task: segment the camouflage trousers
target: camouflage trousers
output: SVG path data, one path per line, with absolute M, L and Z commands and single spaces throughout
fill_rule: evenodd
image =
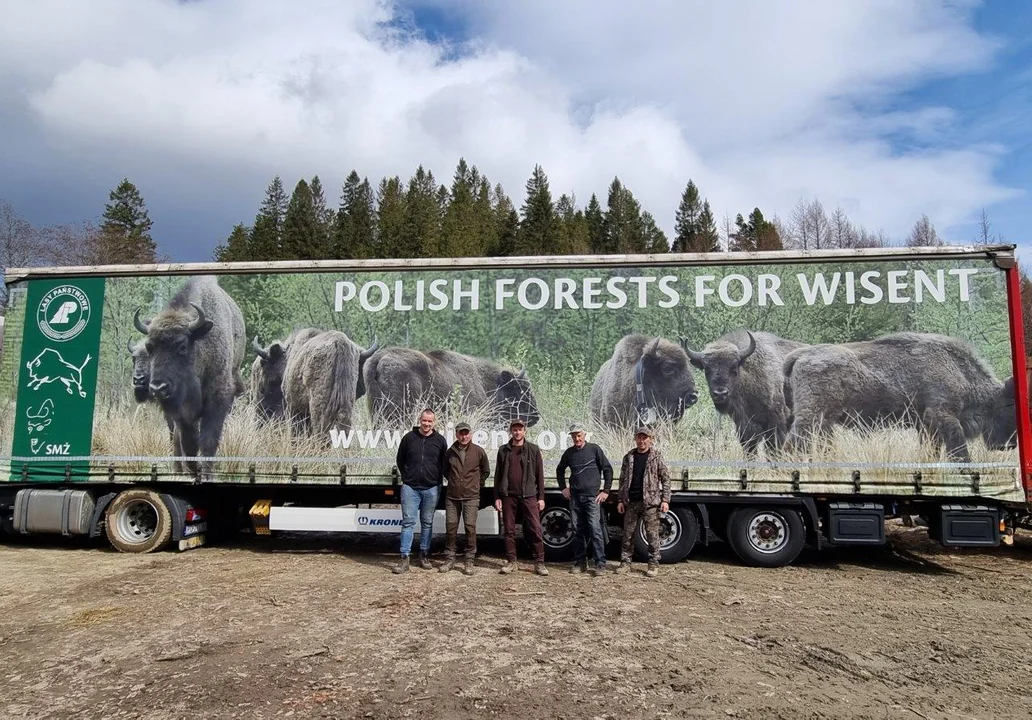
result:
M 649 564 L 658 564 L 660 560 L 660 506 L 646 506 L 643 501 L 633 501 L 625 505 L 625 509 L 621 555 L 621 562 L 631 562 L 634 538 L 639 520 L 643 518 L 646 538 L 649 548 Z

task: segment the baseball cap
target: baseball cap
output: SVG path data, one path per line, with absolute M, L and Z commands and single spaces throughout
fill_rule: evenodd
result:
M 636 436 L 642 434 L 643 434 L 649 437 L 654 437 L 654 434 L 651 428 L 643 426 L 638 428 L 635 434 Z
M 526 422 L 523 418 L 517 417 L 510 420 L 510 428 L 516 426 L 520 426 L 527 427 Z
M 459 422 L 455 427 L 456 433 L 464 431 L 471 431 L 471 426 L 466 422 Z
M 579 433 L 586 432 L 584 425 L 580 423 L 573 423 L 569 429 L 569 434 Z

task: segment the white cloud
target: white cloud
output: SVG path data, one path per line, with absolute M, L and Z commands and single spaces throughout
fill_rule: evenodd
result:
M 948 107 L 891 110 L 892 94 L 926 78 L 986 67 L 995 45 L 971 30 L 966 4 L 942 2 L 669 2 L 635 6 L 621 2 L 441 3 L 452 12 L 463 12 L 475 36 L 457 59 L 441 47 L 384 25 L 398 10 L 374 0 L 346 2 L 107 0 L 84 4 L 70 0 L 14 4 L 0 32 L 0 89 L 42 123 L 50 147 L 122 177 L 124 166 L 151 175 L 150 186 L 173 188 L 207 181 L 197 167 L 214 167 L 258 191 L 277 172 L 288 182 L 317 173 L 332 187 L 353 167 L 374 180 L 389 173 L 407 177 L 421 163 L 446 182 L 459 155 L 476 164 L 520 203 L 523 183 L 536 162 L 548 172 L 554 192 L 575 191 L 581 204 L 619 175 L 668 230 L 684 183 L 693 177 L 719 214 L 752 210 L 785 216 L 800 197 L 820 197 L 830 207 L 840 204 L 862 223 L 901 237 L 920 213 L 929 214 L 945 235 L 984 206 L 1012 195 L 992 178 L 999 148 L 954 147 L 945 142 L 955 118 Z M 904 130 L 921 140 L 920 150 L 898 151 L 884 137 Z

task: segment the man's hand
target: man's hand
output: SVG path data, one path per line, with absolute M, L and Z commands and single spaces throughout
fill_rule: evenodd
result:
M 608 493 L 602 491 L 598 493 L 594 501 L 598 504 L 602 504 L 608 499 Z
M 570 491 L 568 487 L 562 489 L 562 494 L 565 499 L 569 500 L 570 498 Z
M 620 514 L 624 514 L 625 510 L 625 507 L 623 502 L 619 502 L 617 507 L 619 515 Z
M 661 512 L 661 513 L 665 513 L 669 512 L 669 503 L 667 502 L 661 502 L 660 508 Z
M 499 513 L 503 512 L 502 511 L 502 503 L 501 499 L 497 499 L 494 504 L 494 506 Z
M 538 507 L 539 511 L 543 511 L 545 508 L 546 504 L 544 500 L 538 500 Z

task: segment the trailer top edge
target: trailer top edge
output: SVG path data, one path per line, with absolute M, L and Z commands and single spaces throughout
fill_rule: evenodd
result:
M 182 274 L 248 274 L 268 272 L 399 271 L 440 268 L 459 269 L 492 269 L 510 267 L 522 268 L 560 266 L 573 268 L 615 267 L 735 265 L 800 263 L 853 259 L 888 260 L 909 257 L 925 259 L 949 259 L 975 257 L 1005 260 L 1013 258 L 1016 244 L 995 244 L 934 247 L 899 247 L 800 251 L 796 250 L 741 253 L 742 252 L 551 256 L 441 258 L 407 258 L 356 260 L 314 260 L 247 262 L 170 263 L 122 265 L 14 267 L 6 269 L 5 284 L 37 278 Z

